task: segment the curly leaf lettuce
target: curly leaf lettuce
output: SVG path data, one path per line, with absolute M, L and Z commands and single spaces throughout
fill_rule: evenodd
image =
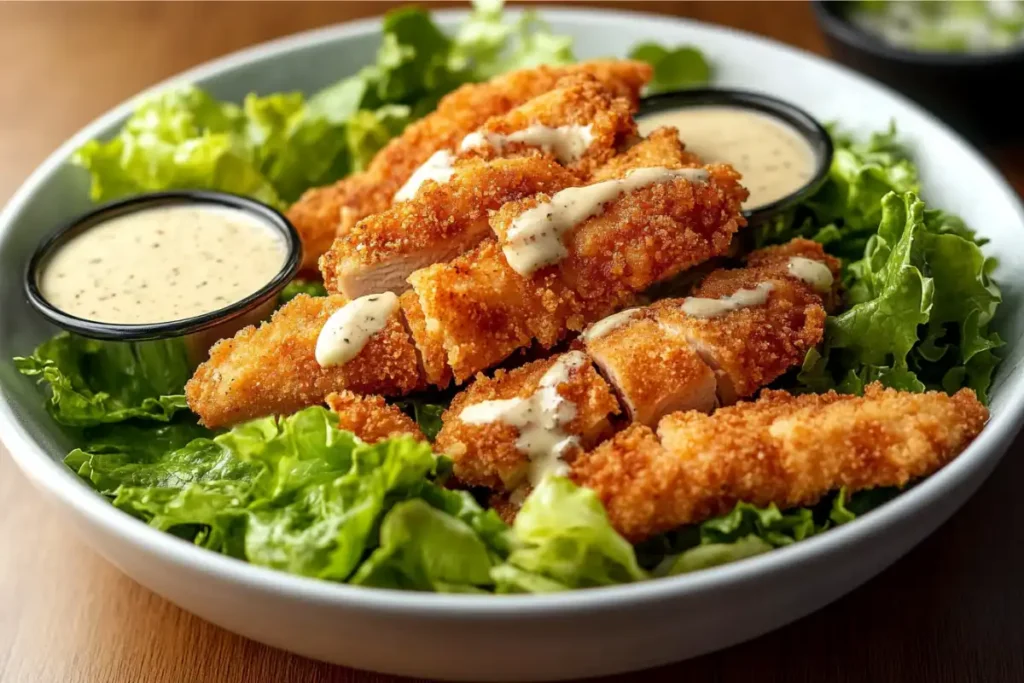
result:
M 99 341 L 67 333 L 62 333 L 42 343 L 29 357 L 16 357 L 13 362 L 20 372 L 50 386 L 51 394 L 47 408 L 59 424 L 78 427 L 118 422 L 134 418 L 167 422 L 176 412 L 187 408 L 182 388 L 191 374 L 185 347 L 179 340 L 157 341 L 132 343 Z
M 863 258 L 848 265 L 848 308 L 827 320 L 824 348 L 809 354 L 798 380 L 817 391 L 833 388 L 858 394 L 868 382 L 877 381 L 896 388 L 919 392 L 929 387 L 953 391 L 965 385 L 974 389 L 984 401 L 997 359 L 994 352 L 1003 342 L 987 328 L 1000 301 L 999 289 L 989 278 L 994 265 L 962 228 L 948 229 L 949 223 L 940 212 L 929 212 L 914 193 L 889 193 L 880 201 L 881 216 L 877 232 L 868 239 Z

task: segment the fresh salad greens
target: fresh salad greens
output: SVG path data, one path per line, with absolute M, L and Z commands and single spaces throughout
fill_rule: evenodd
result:
M 61 333 L 15 363 L 20 371 L 50 386 L 49 411 L 78 438 L 65 463 L 119 508 L 155 527 L 215 552 L 295 574 L 368 586 L 442 592 L 542 592 L 617 584 L 698 570 L 764 553 L 849 521 L 898 493 L 890 489 L 862 492 L 849 499 L 842 490 L 812 508 L 790 510 L 739 504 L 731 513 L 633 546 L 612 528 L 597 495 L 562 478 L 547 478 L 532 492 L 510 527 L 470 493 L 443 487 L 451 463 L 425 443 L 402 437 L 371 445 L 338 428 L 336 415 L 318 406 L 288 416 L 258 419 L 217 434 L 197 425 L 182 396 L 190 366 L 181 343 L 112 344 Z M 500 2 L 480 2 L 452 38 L 441 32 L 422 9 L 403 9 L 387 14 L 376 63 L 307 99 L 298 92 L 248 96 L 241 106 L 220 101 L 192 86 L 147 97 L 114 139 L 87 143 L 74 158 L 92 174 L 94 200 L 180 186 L 236 191 L 283 208 L 305 190 L 359 169 L 411 120 L 428 112 L 442 95 L 465 82 L 483 79 L 512 68 L 572 61 L 571 39 L 556 35 L 530 11 L 514 24 L 503 22 Z M 979 240 L 958 218 L 923 205 L 916 166 L 891 129 L 861 142 L 832 129 L 837 154 L 825 185 L 804 203 L 772 223 L 749 231 L 757 247 L 801 236 L 817 240 L 844 262 L 845 307 L 828 319 L 825 343 L 781 383 L 786 389 L 860 391 L 870 380 L 905 389 L 973 387 L 984 399 L 1001 341 L 988 327 L 1001 298 Z M 651 91 L 705 84 L 712 72 L 699 50 L 642 44 L 631 55 L 655 66 Z M 445 403 L 436 397 L 398 402 L 431 440 L 439 430 Z M 299 294 L 324 295 L 323 285 L 314 281 L 293 281 L 281 295 L 282 303 Z
M 923 52 L 988 52 L 1008 49 L 1024 41 L 1024 0 L 961 0 L 938 2 L 913 2 L 882 0 L 861 0 L 850 4 L 847 15 L 851 23 L 893 45 Z
M 844 262 L 845 310 L 828 319 L 824 348 L 809 352 L 797 385 L 819 392 L 834 388 L 849 393 L 859 393 L 866 384 L 876 380 L 895 388 L 916 391 L 939 389 L 951 392 L 968 385 L 985 401 L 1002 340 L 987 328 L 1001 299 L 999 289 L 990 277 L 996 261 L 981 254 L 982 241 L 958 218 L 942 211 L 927 209 L 921 200 L 918 173 L 906 149 L 897 142 L 894 126 L 862 143 L 832 130 L 836 150 L 829 176 L 822 188 L 794 211 L 757 230 L 755 238 L 760 244 L 786 241 L 798 235 L 818 241 Z

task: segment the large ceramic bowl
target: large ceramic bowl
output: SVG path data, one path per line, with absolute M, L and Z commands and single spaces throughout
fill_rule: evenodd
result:
M 798 618 L 843 595 L 893 562 L 950 516 L 990 473 L 1012 440 L 1024 411 L 1024 380 L 1020 372 L 1024 326 L 1024 214 L 1016 196 L 996 171 L 974 150 L 941 123 L 899 95 L 845 69 L 808 54 L 751 35 L 687 21 L 619 12 L 548 10 L 543 13 L 557 32 L 574 35 L 579 56 L 624 55 L 638 40 L 696 44 L 712 58 L 720 85 L 763 91 L 793 101 L 824 120 L 838 119 L 860 133 L 884 127 L 894 118 L 914 148 L 930 201 L 962 215 L 992 241 L 987 250 L 1002 259 L 997 275 L 1005 296 L 997 329 L 1009 343 L 993 392 L 991 424 L 961 457 L 921 485 L 850 524 L 798 544 L 717 569 L 641 584 L 543 596 L 487 596 L 419 594 L 358 588 L 286 575 L 213 554 L 150 528 L 110 506 L 60 464 L 69 444 L 44 411 L 39 390 L 7 362 L 0 362 L 0 434 L 24 472 L 104 556 L 142 584 L 205 619 L 262 642 L 316 658 L 376 671 L 464 680 L 543 680 L 632 670 L 686 658 L 748 639 Z M 50 157 L 14 196 L 0 217 L 0 358 L 22 353 L 53 332 L 30 310 L 21 293 L 22 270 L 41 235 L 88 206 L 86 177 L 65 163 L 70 152 L 86 139 L 113 131 L 130 111 L 127 103 L 90 125 Z M 311 32 L 238 53 L 182 75 L 224 98 L 241 99 L 249 90 L 316 89 L 372 61 L 378 41 L 378 22 L 368 21 Z M 447 27 L 454 24 L 459 14 L 437 13 Z

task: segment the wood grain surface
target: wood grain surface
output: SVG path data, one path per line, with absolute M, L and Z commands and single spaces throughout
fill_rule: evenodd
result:
M 609 680 L 746 682 L 925 681 L 930 683 L 1024 681 L 1024 459 L 1024 441 L 1018 440 L 994 475 L 954 519 L 882 575 L 826 609 L 760 639 L 689 662 Z M 280 683 L 286 681 L 380 682 L 394 679 L 323 664 L 262 646 L 201 621 L 133 583 L 79 541 L 73 525 L 46 506 L 0 447 L 0 681 Z M 128 96 L 181 70 L 242 47 L 288 33 L 383 12 L 389 3 L 150 3 L 0 3 L 0 202 L 5 201 L 33 168 L 76 129 Z M 760 33 L 817 52 L 825 50 L 808 6 L 801 3 L 614 3 L 628 8 L 689 16 Z M 1024 149 L 985 149 L 1020 191 L 1024 188 Z

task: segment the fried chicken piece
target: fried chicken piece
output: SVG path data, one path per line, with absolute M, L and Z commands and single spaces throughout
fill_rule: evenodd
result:
M 568 254 L 557 263 L 524 277 L 510 267 L 499 243 L 516 217 L 549 199 L 541 195 L 505 205 L 490 220 L 500 241 L 490 240 L 446 264 L 439 264 L 417 271 L 409 278 L 428 322 L 428 333 L 444 347 L 456 380 L 463 381 L 476 372 L 493 365 L 536 340 L 544 348 L 550 348 L 570 333 L 631 303 L 641 290 L 725 251 L 733 234 L 745 223 L 739 208 L 747 192 L 738 184 L 738 175 L 730 166 L 706 166 L 707 180 L 698 182 L 681 177 L 643 187 L 605 203 L 603 212 L 579 223 L 561 239 Z M 657 142 L 675 150 L 677 170 L 689 162 L 676 138 Z
M 339 231 L 344 232 L 364 217 L 384 210 L 390 206 L 394 196 L 416 169 L 438 150 L 454 148 L 466 135 L 483 125 L 489 118 L 503 113 L 555 87 L 562 78 L 579 74 L 591 74 L 615 95 L 636 103 L 642 86 L 651 78 L 652 68 L 641 62 L 609 60 L 587 62 L 566 66 L 543 66 L 511 72 L 485 83 L 464 85 L 441 99 L 435 112 L 408 126 L 402 134 L 388 143 L 373 159 L 367 169 L 327 186 L 307 191 L 288 211 L 288 217 L 299 233 L 303 244 L 303 269 L 314 269 L 318 259 L 330 246 Z
M 636 100 L 631 96 L 616 96 L 599 80 L 588 72 L 564 77 L 555 89 L 537 96 L 505 114 L 490 118 L 478 129 L 462 140 L 456 152 L 461 155 L 478 155 L 484 158 L 507 157 L 539 149 L 573 171 L 581 180 L 589 177 L 594 170 L 606 164 L 620 152 L 638 139 L 637 127 L 632 115 L 636 110 Z
M 589 179 L 590 184 L 623 177 L 632 169 L 658 167 L 677 168 L 702 166 L 703 162 L 698 156 L 685 150 L 685 145 L 680 141 L 678 129 L 668 127 L 654 129 L 647 137 L 639 140 L 625 151 L 594 170 Z
M 751 254 L 749 267 L 735 270 L 721 269 L 712 272 L 695 291 L 694 296 L 719 299 L 744 288 L 751 290 L 770 285 L 763 302 L 706 318 L 694 317 L 687 309 L 687 299 L 665 299 L 645 308 L 621 312 L 592 326 L 581 336 L 581 344 L 615 388 L 633 421 L 653 426 L 667 413 L 683 410 L 709 412 L 716 407 L 750 395 L 801 362 L 808 351 L 823 337 L 825 314 L 821 296 L 829 296 L 788 274 L 789 253 L 800 253 L 829 272 L 828 264 L 838 267 L 836 260 L 826 256 L 814 242 L 801 241 Z
M 720 405 L 728 405 L 752 394 L 803 361 L 807 352 L 823 339 L 826 314 L 819 297 L 805 286 L 785 277 L 766 278 L 754 269 L 716 270 L 694 293 L 695 297 L 717 299 L 729 296 L 741 289 L 755 292 L 757 287 L 771 286 L 763 304 L 741 308 L 718 317 L 700 318 L 687 313 L 684 307 L 687 300 L 663 300 L 652 305 L 652 315 L 669 331 L 687 342 L 714 371 L 717 379 L 717 394 Z
M 581 449 L 590 448 L 611 432 L 610 418 L 619 412 L 619 408 L 610 388 L 581 352 L 571 352 L 554 358 L 538 360 L 511 371 L 498 370 L 492 380 L 481 374 L 466 390 L 457 395 L 442 418 L 443 426 L 435 441 L 435 449 L 453 459 L 455 476 L 463 483 L 511 491 L 529 482 L 532 467 L 558 466 L 552 459 L 568 462 Z M 520 417 L 529 424 L 521 428 L 514 425 L 515 419 L 496 419 L 481 422 L 471 417 L 467 409 L 493 401 L 501 402 L 490 406 L 507 410 L 522 410 Z M 547 426 L 576 442 L 561 450 L 554 446 L 545 449 L 541 442 L 545 437 L 530 433 L 534 426 L 542 430 Z M 548 451 L 533 458 L 528 454 L 532 446 Z
M 397 203 L 383 212 L 368 216 L 351 229 L 338 236 L 331 248 L 319 261 L 327 290 L 341 292 L 351 298 L 384 291 L 402 292 L 408 288 L 407 278 L 413 271 L 432 264 L 449 260 L 470 249 L 492 233 L 488 224 L 488 215 L 509 201 L 542 192 L 554 192 L 578 183 L 575 175 L 549 158 L 540 155 L 486 162 L 476 159 L 470 159 L 457 165 L 451 179 L 444 183 L 428 182 L 414 199 Z
M 342 296 L 314 297 L 299 295 L 278 310 L 269 321 L 242 329 L 233 338 L 222 340 L 211 348 L 209 359 L 199 366 L 184 388 L 189 406 L 206 427 L 216 428 L 258 417 L 275 414 L 289 414 L 305 407 L 322 403 L 328 394 L 346 389 L 369 394 L 400 395 L 424 387 L 413 342 L 403 324 L 400 311 L 395 312 L 382 330 L 373 335 L 359 353 L 349 362 L 338 366 L 320 367 L 315 356 L 317 338 L 327 319 L 348 301 Z
M 362 440 L 371 444 L 388 439 L 403 436 L 411 436 L 420 442 L 427 439 L 413 420 L 398 408 L 387 404 L 383 397 L 374 395 L 360 396 L 349 391 L 328 394 L 325 402 L 338 416 L 338 429 L 350 431 Z
M 824 287 L 829 278 L 821 276 L 821 281 L 816 283 L 802 280 L 821 297 L 826 311 L 831 313 L 839 303 L 839 294 L 841 263 L 838 259 L 826 253 L 821 243 L 801 238 L 796 238 L 784 244 L 766 247 L 752 252 L 745 258 L 748 268 L 756 269 L 766 277 L 785 277 L 797 279 L 806 272 L 791 266 L 794 261 L 807 260 L 819 262 L 827 268 L 832 280 Z M 711 284 L 705 283 L 710 290 Z
M 634 316 L 625 323 L 599 336 L 584 334 L 582 346 L 614 388 L 632 421 L 654 426 L 665 414 L 677 411 L 694 410 L 709 412 L 719 404 L 716 395 L 717 382 L 715 373 L 681 335 L 662 325 L 649 309 L 631 309 L 610 317 L 614 325 L 616 316 Z
M 830 394 L 794 396 L 782 391 L 765 391 L 758 400 L 720 409 L 710 416 L 694 411 L 669 415 L 660 422 L 657 432 L 636 424 L 573 462 L 571 478 L 577 483 L 597 491 L 616 530 L 634 542 L 729 511 L 741 500 L 762 506 L 773 503 L 782 508 L 814 504 L 829 492 L 844 487 L 850 492 L 879 487 L 900 486 L 935 472 L 962 452 L 983 428 L 989 413 L 970 390 L 964 389 L 951 396 L 938 392 L 917 394 L 886 389 L 875 383 L 867 388 L 863 397 Z
M 452 379 L 452 373 L 446 361 L 446 354 L 444 348 L 435 337 L 428 333 L 426 319 L 420 306 L 419 299 L 414 292 L 407 291 L 399 298 L 406 325 L 415 345 L 421 370 L 428 384 L 439 389 L 447 388 Z

